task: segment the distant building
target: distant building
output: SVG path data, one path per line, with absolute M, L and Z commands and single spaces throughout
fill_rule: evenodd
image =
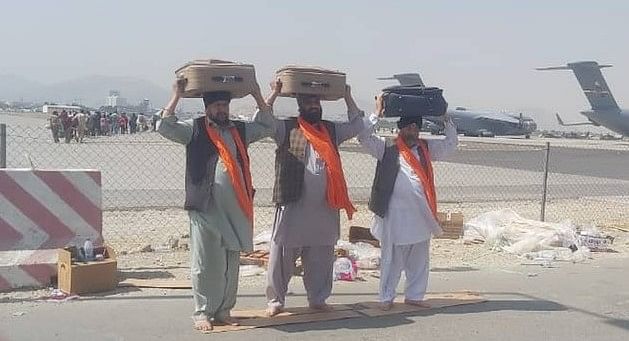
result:
M 151 108 L 150 101 L 149 99 L 143 99 L 139 104 L 139 108 L 141 112 L 146 113 L 144 112 L 149 112 Z
M 120 92 L 117 90 L 110 90 L 109 95 L 106 100 L 106 105 L 110 107 L 119 107 L 126 106 L 127 102 L 125 98 L 120 97 Z

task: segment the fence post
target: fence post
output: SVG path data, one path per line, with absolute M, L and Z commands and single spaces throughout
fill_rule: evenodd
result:
M 7 137 L 6 130 L 6 124 L 0 124 L 0 168 L 6 168 L 7 162 L 7 154 L 6 135 Z
M 549 162 L 550 154 L 550 142 L 546 142 L 546 157 L 544 167 L 543 190 L 542 196 L 541 211 L 541 215 L 540 219 L 541 221 L 545 221 L 545 215 L 547 199 L 548 185 Z

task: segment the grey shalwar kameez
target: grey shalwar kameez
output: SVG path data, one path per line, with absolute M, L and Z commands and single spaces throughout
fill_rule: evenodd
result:
M 191 274 L 195 309 L 194 320 L 211 319 L 224 320 L 236 303 L 239 266 L 239 251 L 252 251 L 252 227 L 239 205 L 230 177 L 220 157 L 216 166 L 214 183 L 211 188 L 212 198 L 207 211 L 189 210 L 190 226 Z M 193 131 L 193 120 L 180 121 L 173 115 L 164 117 L 159 124 L 158 132 L 169 140 L 186 145 L 191 142 Z M 245 124 L 245 130 L 247 143 L 252 143 L 270 135 L 274 128 L 272 113 L 256 112 L 254 121 Z M 219 128 L 220 133 L 233 155 L 236 155 L 236 146 L 230 131 L 225 128 Z M 242 170 L 240 176 L 242 182 Z
M 331 208 L 328 204 L 326 194 L 327 183 L 326 164 L 308 142 L 306 146 L 304 178 L 302 193 L 298 200 L 277 208 L 271 243 L 266 292 L 269 307 L 284 307 L 289 280 L 294 272 L 296 260 L 300 255 L 304 269 L 304 283 L 310 305 L 322 305 L 331 294 L 333 278 L 334 246 L 339 238 L 340 217 L 338 209 Z M 363 112 L 348 112 L 349 123 L 335 123 L 337 145 L 357 135 L 363 128 Z M 279 146 L 287 133 L 284 120 L 276 120 L 274 139 Z

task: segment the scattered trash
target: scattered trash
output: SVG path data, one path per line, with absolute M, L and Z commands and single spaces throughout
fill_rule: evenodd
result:
M 23 312 L 16 312 L 11 315 L 14 317 L 20 317 L 25 315 L 27 313 Z
M 611 246 L 614 240 L 614 237 L 603 234 L 598 228 L 594 227 L 589 227 L 580 231 L 578 236 L 579 244 L 590 249 L 591 251 L 600 252 L 608 252 L 612 251 Z
M 527 277 L 537 277 L 538 275 L 538 273 L 529 273 L 528 272 Z
M 265 250 L 258 250 L 251 252 L 240 252 L 240 265 L 254 265 L 264 267 L 268 267 L 269 257 L 269 252 Z
M 380 256 L 381 252 L 380 249 L 369 243 L 363 242 L 358 242 L 354 244 L 340 240 L 337 243 L 337 256 L 340 249 L 345 250 L 346 253 L 339 256 L 347 257 L 354 260 L 358 268 L 370 270 L 378 269 L 380 265 Z
M 153 252 L 154 250 L 150 244 L 146 244 L 138 249 L 138 252 L 142 253 Z
M 178 248 L 179 250 L 188 251 L 190 250 L 190 238 L 188 237 L 182 237 L 181 239 L 180 237 L 178 244 Z
M 65 302 L 70 300 L 74 300 L 79 298 L 79 295 L 73 294 L 68 294 L 59 289 L 53 289 L 47 300 L 45 301 L 50 302 Z
M 334 263 L 333 268 L 333 272 L 334 280 L 353 281 L 357 279 L 357 267 L 355 261 L 347 257 L 339 257 Z
M 358 226 L 350 226 L 349 233 L 349 242 L 352 243 L 364 242 L 372 245 L 375 247 L 380 247 L 379 241 L 372 235 L 369 228 L 362 227 Z
M 242 277 L 251 277 L 255 276 L 262 275 L 265 273 L 265 269 L 259 266 L 255 265 L 241 265 L 239 270 L 241 278 Z
M 172 250 L 178 248 L 179 240 L 179 239 L 174 236 L 170 236 L 168 240 L 167 241 L 166 245 Z
M 521 255 L 531 252 L 539 251 L 555 247 L 568 247 L 572 245 L 579 245 L 575 226 L 571 222 L 555 223 L 550 223 L 522 218 L 510 209 L 506 209 L 482 214 L 470 220 L 465 226 L 465 240 L 484 240 L 489 247 L 500 249 L 510 253 Z
M 268 249 L 268 244 L 269 246 L 272 236 L 272 232 L 271 228 L 261 232 L 257 235 L 254 237 L 253 241 L 254 245 L 261 245 L 266 249 Z
M 578 263 L 591 258 L 591 251 L 609 251 L 614 238 L 603 234 L 598 228 L 590 226 L 586 227 L 578 227 L 568 221 L 560 223 L 550 223 L 522 218 L 510 209 L 506 209 L 482 214 L 472 219 L 465 225 L 464 240 L 465 244 L 482 241 L 491 248 L 522 256 L 531 261 L 522 265 L 539 265 L 545 267 L 553 267 L 554 262 L 560 261 Z

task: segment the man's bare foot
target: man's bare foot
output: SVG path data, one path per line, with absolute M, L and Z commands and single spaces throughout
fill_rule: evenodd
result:
M 230 316 L 225 316 L 227 317 L 219 318 L 215 318 L 215 322 L 218 323 L 226 325 L 235 326 L 239 326 L 240 324 L 239 320 L 235 318 Z
M 388 311 L 392 309 L 393 306 L 393 302 L 391 301 L 387 301 L 385 302 L 381 302 L 380 305 L 380 309 L 384 311 Z
M 213 330 L 213 326 L 211 322 L 207 320 L 199 320 L 194 322 L 194 328 L 202 332 L 209 332 Z
M 421 300 L 413 300 L 407 299 L 403 302 L 406 304 L 420 307 L 425 308 L 431 308 L 431 305 Z
M 280 306 L 269 306 L 266 310 L 266 316 L 268 317 L 272 317 L 277 315 L 283 311 L 283 308 Z
M 311 309 L 325 312 L 328 312 L 333 310 L 333 307 L 325 303 L 321 304 L 312 304 L 309 306 Z

